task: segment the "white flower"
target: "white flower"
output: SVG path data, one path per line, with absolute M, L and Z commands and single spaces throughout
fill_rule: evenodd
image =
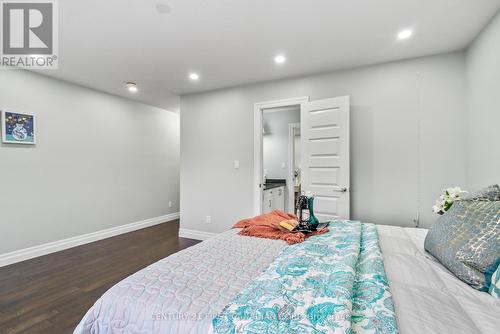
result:
M 435 205 L 432 208 L 435 213 L 443 214 L 446 211 L 450 208 L 454 201 L 460 199 L 461 194 L 466 192 L 461 189 L 461 188 L 457 186 L 458 187 L 451 187 L 444 190 L 444 194 L 440 195 L 439 199 L 437 200 Z
M 464 191 L 459 187 L 454 187 L 446 189 L 447 192 L 451 198 L 458 198 Z
M 444 202 L 444 201 L 437 200 L 434 206 L 433 207 L 433 211 L 436 213 L 438 213 L 442 211 L 443 210 Z
M 434 205 L 433 208 L 433 212 L 435 213 L 439 213 L 442 209 L 440 206 L 436 205 Z

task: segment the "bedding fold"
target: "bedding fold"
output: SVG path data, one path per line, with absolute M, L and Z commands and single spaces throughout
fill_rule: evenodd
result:
M 310 238 L 306 242 L 286 247 L 261 275 L 248 284 L 221 313 L 212 320 L 211 333 L 326 333 L 383 333 L 392 334 L 398 332 L 392 299 L 384 269 L 375 225 L 352 221 L 335 221 L 330 224 L 330 232 Z
M 352 333 L 397 333 L 398 329 L 392 297 L 384 265 L 383 257 L 379 243 L 378 233 L 374 224 L 362 224 L 362 234 L 359 258 L 356 267 L 356 275 L 353 288 Z

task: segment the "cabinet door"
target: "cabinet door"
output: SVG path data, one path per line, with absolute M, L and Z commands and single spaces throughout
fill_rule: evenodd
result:
M 262 209 L 263 213 L 268 213 L 272 211 L 273 210 L 272 205 L 272 194 L 271 190 L 266 190 L 264 191 L 263 192 L 263 198 Z
M 278 187 L 280 188 L 275 189 L 274 200 L 274 208 L 277 209 L 284 211 L 285 207 L 284 190 L 286 188 L 282 187 Z

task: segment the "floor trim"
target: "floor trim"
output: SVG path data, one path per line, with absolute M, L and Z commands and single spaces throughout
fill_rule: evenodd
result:
M 192 239 L 199 240 L 206 240 L 218 234 L 216 233 L 207 232 L 203 231 L 195 230 L 180 228 L 179 231 L 179 237 Z
M 6 266 L 12 264 L 41 256 L 78 246 L 107 238 L 126 233 L 178 219 L 179 219 L 181 213 L 177 212 L 132 223 L 95 232 L 69 238 L 31 247 L 7 253 L 0 254 L 0 267 Z

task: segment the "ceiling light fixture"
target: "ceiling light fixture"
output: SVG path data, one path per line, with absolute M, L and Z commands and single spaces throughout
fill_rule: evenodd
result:
M 413 33 L 412 30 L 406 29 L 407 30 L 403 30 L 398 33 L 397 37 L 399 40 L 403 40 L 407 39 L 411 37 Z
M 164 3 L 160 3 L 156 4 L 156 9 L 158 13 L 163 14 L 167 14 L 171 12 L 171 7 L 168 5 Z
M 200 77 L 199 74 L 195 73 L 190 73 L 189 75 L 189 79 L 193 81 L 198 81 Z
M 276 64 L 279 64 L 280 65 L 285 63 L 286 62 L 286 58 L 285 56 L 280 54 L 280 55 L 275 56 L 274 60 Z
M 126 83 L 126 85 L 129 91 L 133 93 L 137 92 L 138 90 L 137 84 L 133 82 L 130 81 Z

